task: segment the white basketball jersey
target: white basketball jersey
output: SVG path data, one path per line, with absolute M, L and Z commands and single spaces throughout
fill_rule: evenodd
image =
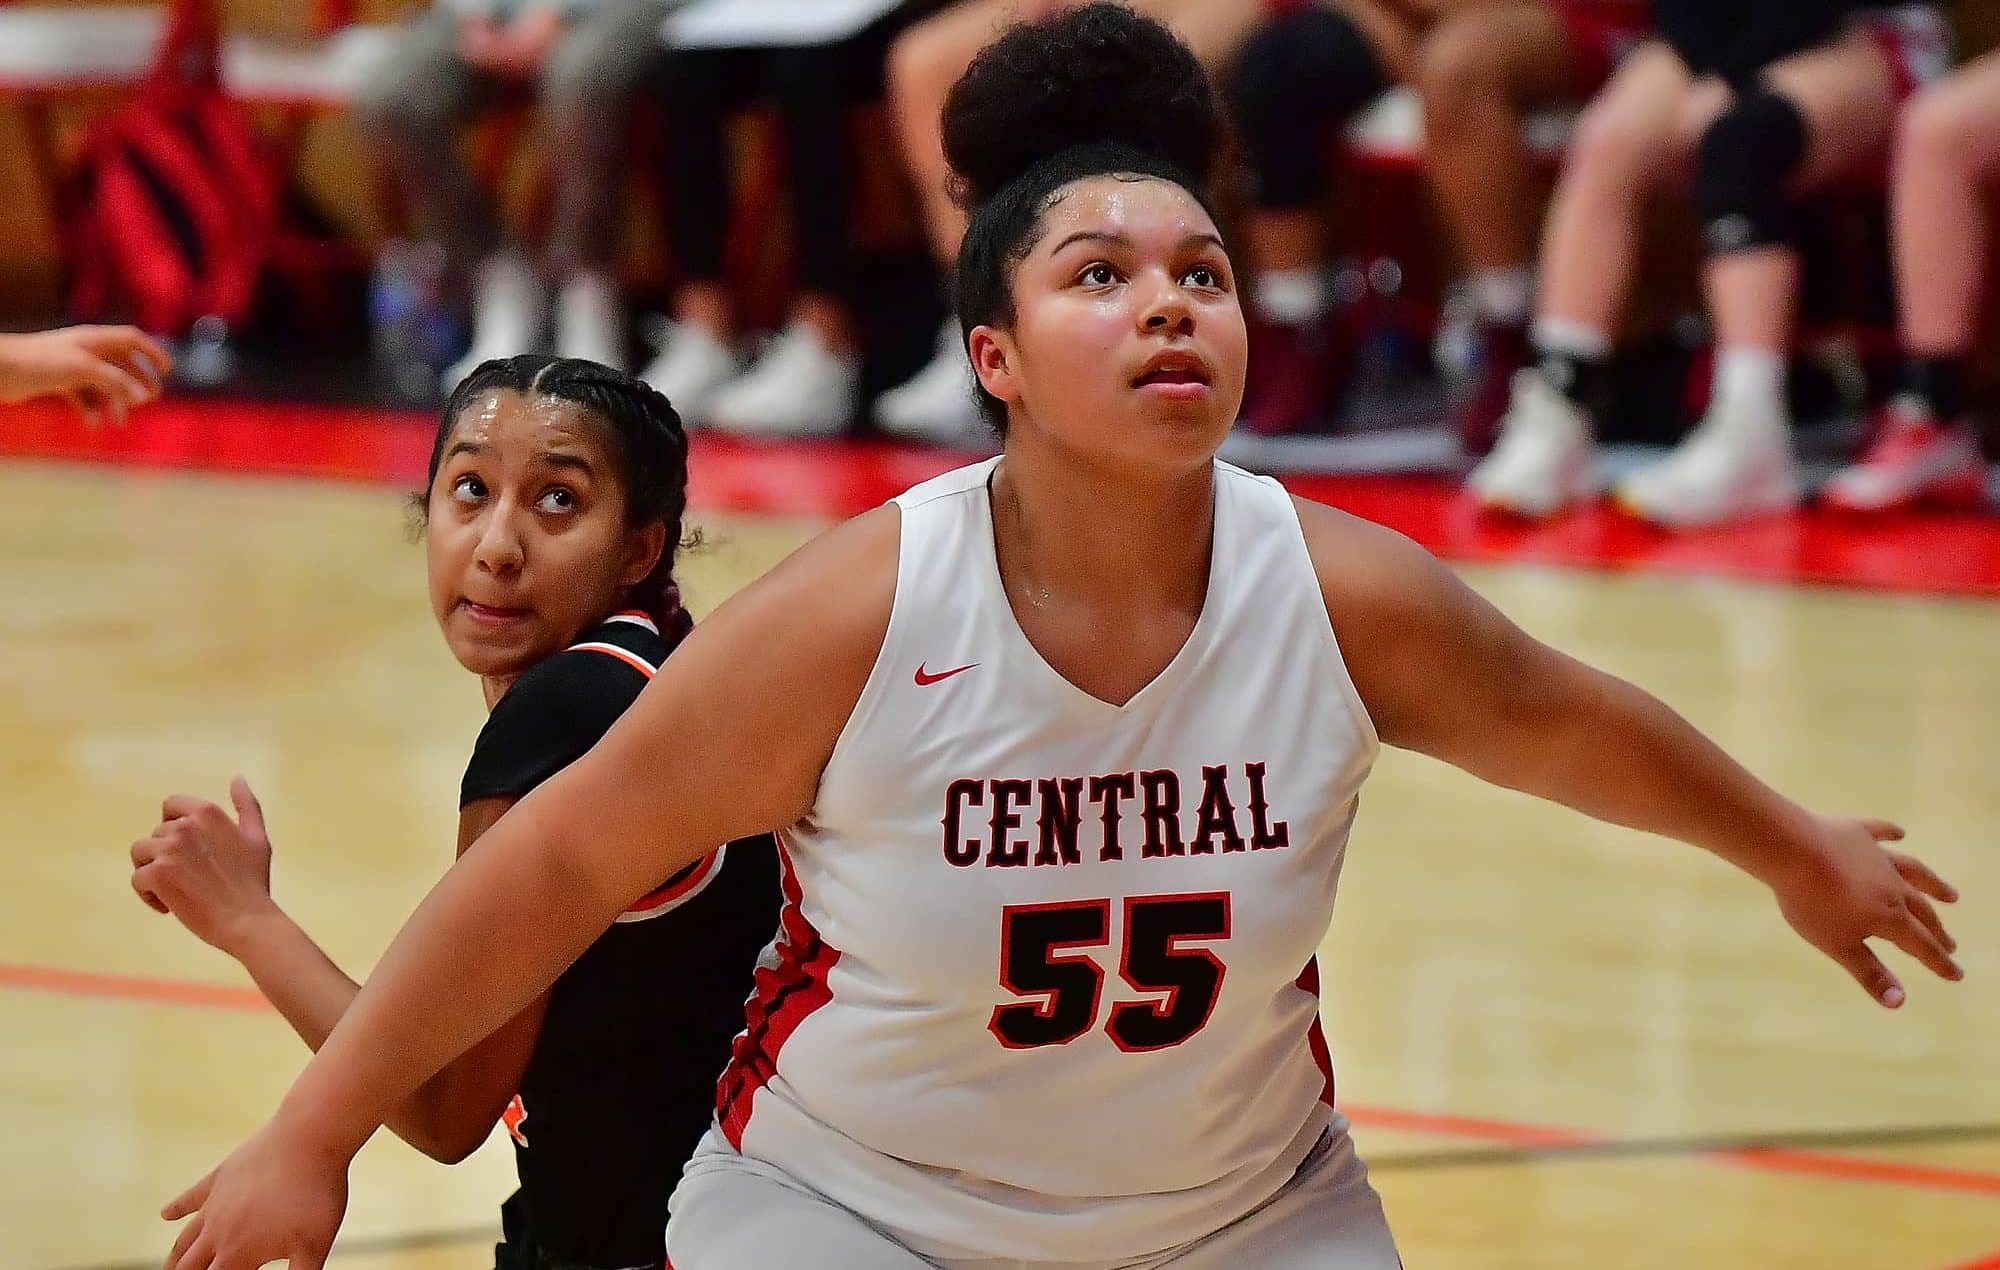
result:
M 1319 1024 L 1315 950 L 1328 927 L 1348 833 L 1378 742 L 1340 656 L 1293 504 L 1277 482 L 1217 464 L 1211 580 L 1199 620 L 1175 660 L 1123 707 L 1088 696 L 1045 663 L 1017 625 L 998 576 L 988 485 L 996 459 L 944 475 L 901 495 L 900 560 L 892 615 L 877 662 L 825 769 L 812 813 L 781 836 L 787 905 L 719 1095 L 719 1123 L 729 1141 L 934 1257 L 1116 1262 L 1187 1243 L 1245 1214 L 1278 1192 L 1331 1120 L 1332 1074 Z

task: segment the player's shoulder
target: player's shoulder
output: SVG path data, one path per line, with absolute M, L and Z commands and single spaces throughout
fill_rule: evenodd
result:
M 1432 553 L 1399 531 L 1295 494 L 1291 497 L 1318 582 L 1336 626 L 1373 617 L 1408 613 L 1411 608 L 1426 606 L 1451 575 Z
M 884 636 L 895 597 L 901 536 L 901 511 L 893 502 L 859 515 L 813 538 L 724 603 L 703 624 L 704 629 L 744 636 L 755 630 L 758 641 L 769 649 L 780 650 L 787 644 L 805 643 L 824 653 L 867 646 L 870 658 Z
M 637 611 L 617 614 L 579 634 L 568 646 L 531 667 L 507 692 L 500 703 L 513 714 L 598 705 L 620 711 L 640 692 L 665 660 L 670 649 L 653 618 Z

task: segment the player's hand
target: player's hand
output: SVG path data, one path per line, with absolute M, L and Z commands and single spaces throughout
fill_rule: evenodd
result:
M 238 776 L 230 785 L 238 820 L 208 801 L 177 795 L 163 801 L 161 823 L 151 836 L 132 845 L 132 886 L 142 899 L 159 911 L 173 913 L 197 938 L 234 957 L 255 923 L 280 914 L 270 894 L 271 848 L 261 810 L 247 782 Z
M 1875 938 L 1888 940 L 1945 980 L 1957 981 L 1964 973 L 1951 956 L 1957 947 L 1932 902 L 1955 903 L 1958 892 L 1918 859 L 1881 845 L 1904 838 L 1902 829 L 1883 821 L 1817 817 L 1812 841 L 1798 863 L 1772 883 L 1782 915 L 1801 937 L 1846 969 L 1874 999 L 1887 1008 L 1898 1008 L 1906 998 L 1903 986 L 1865 941 Z
M 71 400 L 93 425 L 105 419 L 122 424 L 131 408 L 158 398 L 172 364 L 170 355 L 156 340 L 133 327 L 84 325 L 31 334 L 0 335 L 0 403 L 12 403 L 42 396 L 60 396 Z
M 164 1207 L 160 1215 L 169 1222 L 188 1217 L 165 1262 L 165 1270 L 255 1270 L 272 1262 L 282 1262 L 292 1270 L 322 1270 L 347 1204 L 347 1160 L 286 1135 L 276 1119 L 255 1133 L 206 1177 Z

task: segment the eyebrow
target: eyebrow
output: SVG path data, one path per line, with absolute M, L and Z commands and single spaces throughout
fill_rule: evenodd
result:
M 1061 241 L 1052 249 L 1051 254 L 1059 253 L 1071 245 L 1085 241 L 1096 241 L 1129 249 L 1134 246 L 1133 240 L 1124 234 L 1085 230 L 1073 233 Z M 1182 248 L 1195 244 L 1206 244 L 1224 250 L 1225 245 L 1216 233 L 1200 232 L 1187 235 L 1179 244 Z
M 537 461 L 547 466 L 580 471 L 587 475 L 596 475 L 595 465 L 585 456 L 565 451 L 550 450 L 537 456 Z M 447 450 L 441 461 L 441 466 L 461 453 L 477 456 L 490 453 L 490 447 L 477 441 L 462 439 L 453 443 Z
M 536 457 L 540 463 L 553 467 L 577 470 L 587 475 L 594 475 L 596 470 L 594 464 L 586 457 L 582 455 L 563 451 L 547 451 Z

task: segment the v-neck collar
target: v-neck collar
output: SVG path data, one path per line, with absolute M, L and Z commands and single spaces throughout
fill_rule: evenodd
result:
M 1048 662 L 1021 626 L 1008 597 L 998 563 L 996 524 L 992 509 L 993 479 L 1001 464 L 996 460 L 977 489 L 977 527 L 981 540 L 984 583 L 998 607 L 997 619 L 1004 625 L 1003 637 L 1016 644 L 1022 657 L 1058 686 L 1058 690 L 1098 711 L 1118 715 L 1134 714 L 1143 703 L 1165 692 L 1205 652 L 1221 601 L 1218 561 L 1225 558 L 1225 536 L 1228 531 L 1219 470 L 1212 479 L 1212 529 L 1207 579 L 1201 610 L 1192 629 L 1173 658 L 1122 704 L 1112 703 L 1077 686 Z

